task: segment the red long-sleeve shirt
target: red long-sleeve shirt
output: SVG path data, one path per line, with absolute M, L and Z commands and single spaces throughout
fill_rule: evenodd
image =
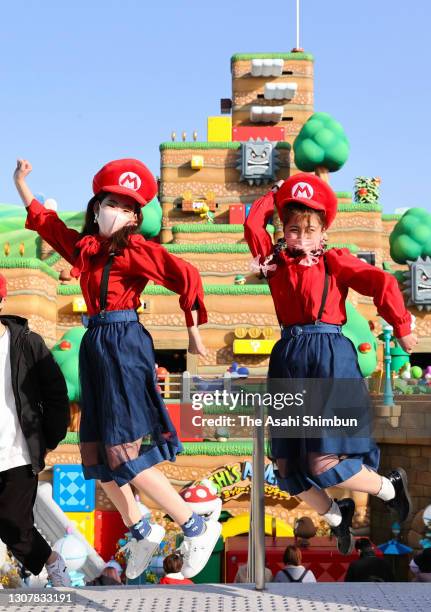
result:
M 179 303 L 184 312 L 187 326 L 194 326 L 191 310 L 197 300 L 198 324 L 207 323 L 207 314 L 203 300 L 203 288 L 198 270 L 191 264 L 171 254 L 160 244 L 145 240 L 142 235 L 134 234 L 130 236 L 129 246 L 116 255 L 110 272 L 107 299 L 107 310 L 137 309 L 140 305 L 140 295 L 150 279 L 180 295 Z M 54 211 L 47 209 L 34 199 L 27 209 L 28 213 L 25 228 L 34 230 L 73 266 L 77 264 L 76 248 L 81 236 L 76 230 L 67 227 Z M 97 235 L 90 237 L 94 248 L 98 252 L 89 258 L 81 272 L 80 281 L 83 296 L 90 316 L 100 312 L 100 288 L 103 269 L 108 259 L 109 241 Z
M 159 584 L 189 584 L 194 585 L 193 581 L 187 578 L 175 578 L 168 574 L 164 576 L 160 579 Z
M 325 307 L 321 318 L 322 322 L 341 325 L 346 322 L 345 303 L 349 287 L 364 295 L 372 297 L 378 312 L 394 329 L 394 336 L 401 337 L 408 335 L 411 331 L 411 315 L 405 307 L 404 300 L 395 277 L 386 272 L 359 259 L 349 253 L 348 249 L 331 248 L 325 253 L 330 275 L 328 293 Z M 281 261 L 275 270 L 268 273 L 268 282 L 279 321 L 285 326 L 312 323 L 317 317 L 321 305 L 325 274 L 324 262 L 322 256 L 317 264 L 310 266 L 300 265 L 297 258 L 290 257 L 284 250 L 281 254 Z M 274 194 L 270 192 L 253 203 L 246 221 L 244 234 L 253 256 L 259 256 L 261 265 L 273 251 L 273 242 L 265 227 L 274 210 Z

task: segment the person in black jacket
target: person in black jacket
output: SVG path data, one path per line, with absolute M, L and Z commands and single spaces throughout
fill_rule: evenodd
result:
M 18 316 L 0 314 L 0 536 L 17 560 L 34 575 L 38 575 L 45 564 L 52 586 L 70 586 L 70 581 L 64 561 L 49 545 L 34 526 L 33 508 L 37 492 L 38 474 L 45 466 L 45 457 L 48 451 L 54 449 L 65 436 L 69 420 L 69 406 L 66 384 L 60 369 L 40 336 L 29 329 L 27 320 Z M 0 273 L 0 313 L 4 307 L 7 291 L 5 278 Z
M 391 568 L 385 559 L 377 557 L 374 552 L 371 542 L 368 538 L 359 538 L 355 543 L 356 550 L 359 551 L 360 557 L 359 559 L 351 562 L 345 576 L 345 582 L 390 582 L 394 581 L 394 576 Z

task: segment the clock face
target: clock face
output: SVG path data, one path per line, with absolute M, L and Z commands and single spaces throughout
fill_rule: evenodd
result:
M 431 505 L 428 505 L 425 509 L 423 515 L 423 520 L 426 526 L 429 523 L 431 523 Z

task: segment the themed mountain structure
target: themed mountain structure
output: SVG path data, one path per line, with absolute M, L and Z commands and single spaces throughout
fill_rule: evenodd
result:
M 343 127 L 328 113 L 314 112 L 313 55 L 301 52 L 236 54 L 231 58 L 232 88 L 231 97 L 221 99 L 221 116 L 208 118 L 208 132 L 206 141 L 198 141 L 196 132 L 191 142 L 171 140 L 160 145 L 161 166 L 158 198 L 145 208 L 142 233 L 148 238 L 161 241 L 169 251 L 193 263 L 201 271 L 210 321 L 202 329 L 202 336 L 209 350 L 207 358 L 198 358 L 187 354 L 187 335 L 177 297 L 162 287 L 149 284 L 142 297 L 142 321 L 154 337 L 158 363 L 174 373 L 186 369 L 193 373 L 210 374 L 224 372 L 234 360 L 247 367 L 251 375 L 265 373 L 271 349 L 278 336 L 278 325 L 267 283 L 250 271 L 251 258 L 243 233 L 243 224 L 252 202 L 266 192 L 271 184 L 300 170 L 314 172 L 329 179 L 348 159 L 349 143 Z M 69 330 L 79 325 L 85 306 L 78 284 L 70 276 L 70 266 L 33 233 L 23 229 L 25 212 L 21 207 L 4 206 L 1 210 L 0 244 L 4 254 L 0 264 L 7 272 L 11 289 L 10 309 L 28 316 L 33 327 L 42 333 L 51 347 Z M 350 192 L 338 192 L 339 213 L 329 232 L 329 246 L 345 246 L 353 253 L 379 266 L 388 261 L 392 270 L 406 270 L 408 260 L 397 257 L 400 247 L 411 239 L 403 233 L 389 244 L 388 237 L 396 225 L 409 223 L 411 212 L 400 222 L 401 215 L 384 215 L 378 200 L 380 178 L 358 177 L 355 187 L 355 202 Z M 423 306 L 412 304 L 421 341 L 416 352 L 431 356 L 431 330 L 426 302 Z M 351 303 L 366 320 L 373 321 L 378 333 L 379 321 L 372 299 L 352 292 L 349 297 Z M 78 229 L 82 226 L 83 214 L 59 212 L 65 222 Z M 275 212 L 269 229 L 275 240 L 283 234 L 280 222 Z
M 314 172 L 327 180 L 346 162 L 350 148 L 344 128 L 329 114 L 314 111 L 313 55 L 305 52 L 236 54 L 231 58 L 232 96 L 221 99 L 219 116 L 208 118 L 207 139 L 177 140 L 173 131 L 171 140 L 160 144 L 160 174 L 158 198 L 144 208 L 143 236 L 161 242 L 170 252 L 196 265 L 203 280 L 209 320 L 200 330 L 209 355 L 199 358 L 187 352 L 187 334 L 177 296 L 165 288 L 150 283 L 141 296 L 140 319 L 153 337 L 157 364 L 171 375 L 187 370 L 193 376 L 222 376 L 235 362 L 253 376 L 266 375 L 271 349 L 279 337 L 279 326 L 266 280 L 250 270 L 252 258 L 244 238 L 244 222 L 253 201 L 265 193 L 274 182 L 301 171 Z M 78 282 L 70 277 L 70 265 L 30 231 L 24 229 L 25 211 L 21 206 L 0 205 L 0 268 L 8 280 L 7 311 L 28 318 L 31 327 L 45 338 L 67 379 L 73 424 L 67 438 L 55 453 L 48 455 L 48 464 L 79 464 L 77 441 L 80 393 L 77 363 L 85 305 Z M 330 246 L 346 247 L 355 255 L 396 275 L 415 318 L 419 343 L 410 359 L 412 365 L 431 366 L 431 295 L 429 291 L 431 219 L 419 208 L 400 214 L 383 214 L 379 200 L 380 177 L 357 177 L 354 196 L 349 192 L 338 192 L 338 214 L 328 233 Z M 249 506 L 251 441 L 218 435 L 214 432 L 202 441 L 183 440 L 185 452 L 173 463 L 166 462 L 161 468 L 179 490 L 208 477 L 218 482 L 223 493 L 223 510 L 235 516 L 244 514 Z M 416 512 L 425 506 L 431 495 L 431 459 L 428 442 L 418 435 L 425 429 L 426 397 L 408 396 L 395 407 L 377 406 L 376 419 L 387 419 L 404 435 L 380 440 L 383 468 L 391 467 L 391 457 L 395 454 L 412 478 L 411 490 Z M 348 321 L 344 331 L 357 350 L 362 374 L 369 376 L 382 365 L 381 343 L 375 341 L 381 330 L 381 321 L 371 298 L 350 291 L 347 311 Z M 299 499 L 283 497 L 266 465 L 266 513 L 290 523 L 303 513 L 318 519 Z M 367 495 L 357 494 L 354 527 L 364 533 L 371 530 L 375 541 L 383 541 L 388 520 L 377 503 L 368 504 Z M 94 511 L 108 525 L 114 508 L 97 486 Z M 180 424 L 178 399 L 164 379 L 158 378 L 174 421 Z M 60 216 L 69 225 L 79 230 L 83 223 L 83 213 L 60 211 Z M 276 241 L 283 233 L 276 211 L 268 228 Z M 150 499 L 142 499 L 155 515 L 158 511 Z M 50 472 L 45 472 L 41 479 L 50 479 Z

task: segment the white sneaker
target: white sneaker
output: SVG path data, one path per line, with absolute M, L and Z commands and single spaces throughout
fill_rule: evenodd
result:
M 126 574 L 127 578 L 132 579 L 139 577 L 149 564 L 154 553 L 163 539 L 165 534 L 165 529 L 160 525 L 156 523 L 152 524 L 150 533 L 143 540 L 136 540 L 134 537 L 119 550 L 125 552 L 127 560 Z
M 49 579 L 53 587 L 71 587 L 71 582 L 64 559 L 59 555 L 52 564 L 46 564 L 46 568 Z
M 191 578 L 197 574 L 205 567 L 218 540 L 221 532 L 222 527 L 220 523 L 209 519 L 205 524 L 206 528 L 202 535 L 191 537 L 184 537 L 184 540 L 180 548 L 180 552 L 183 557 L 183 566 L 181 571 L 186 578 Z

